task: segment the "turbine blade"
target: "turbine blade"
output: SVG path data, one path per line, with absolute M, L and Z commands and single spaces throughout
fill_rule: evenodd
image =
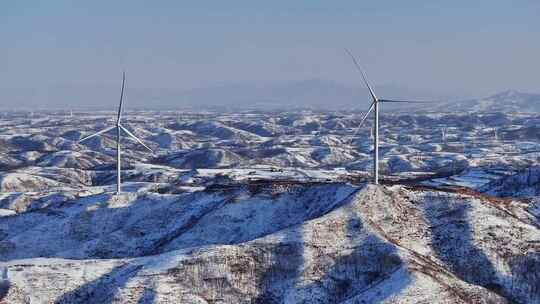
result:
M 354 138 L 362 125 L 367 118 L 368 115 L 370 114 L 374 107 L 376 101 L 373 101 L 369 109 L 364 115 L 362 119 L 356 129 L 351 138 L 350 143 L 349 141 L 349 146 L 351 146 Z
M 121 125 L 120 124 L 120 128 L 136 141 L 143 146 L 148 150 L 153 153 L 155 152 L 145 144 L 144 144 L 142 140 L 141 140 L 133 134 L 128 130 Z
M 363 70 L 358 63 L 356 59 L 348 49 L 345 49 L 346 51 L 352 59 L 357 69 L 358 69 L 362 76 L 364 82 L 367 87 L 368 88 L 373 99 L 374 100 L 378 100 L 373 90 L 369 84 L 367 80 L 367 78 Z
M 380 102 L 398 103 L 434 103 L 430 101 L 421 101 L 403 100 L 395 100 L 383 99 L 379 99 Z
M 115 128 L 117 126 L 112 126 L 107 128 L 106 128 L 91 135 L 87 136 L 83 138 L 78 141 L 79 143 L 91 138 L 107 132 Z
M 366 119 L 367 117 L 371 112 L 374 108 L 375 104 L 376 101 L 373 101 L 368 111 L 366 112 L 361 121 L 359 124 L 358 128 L 362 126 L 362 125 Z
M 123 105 L 124 86 L 125 84 L 125 71 L 123 72 L 122 83 L 120 99 L 119 107 L 118 109 L 117 122 L 119 122 L 121 118 Z

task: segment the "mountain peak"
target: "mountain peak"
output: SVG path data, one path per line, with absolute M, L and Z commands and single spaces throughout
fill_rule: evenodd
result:
M 509 98 L 513 98 L 518 97 L 524 94 L 524 93 L 518 91 L 513 89 L 509 89 L 504 91 L 503 91 L 493 95 L 489 96 L 488 99 L 498 99 L 505 98 L 503 99 Z
M 478 99 L 468 100 L 457 102 L 453 102 L 446 104 L 441 107 L 447 111 L 457 111 L 480 112 L 540 112 L 540 94 L 521 92 L 513 89 L 509 89 L 487 97 Z

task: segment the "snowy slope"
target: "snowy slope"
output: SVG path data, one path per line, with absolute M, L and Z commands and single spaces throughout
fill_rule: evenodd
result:
M 520 171 L 513 174 L 493 181 L 483 186 L 480 190 L 487 193 L 494 195 L 506 197 L 529 197 L 540 196 L 540 166 L 533 166 Z
M 0 268 L 4 286 L 8 286 L 4 300 L 10 303 L 43 302 L 66 303 L 507 303 L 511 301 L 530 304 L 540 300 L 539 281 L 540 260 L 537 256 L 540 232 L 524 203 L 494 199 L 474 193 L 446 192 L 426 187 L 416 188 L 373 186 L 354 187 L 344 184 L 268 184 L 262 186 L 197 192 L 182 195 L 128 194 L 115 198 L 101 194 L 45 206 L 42 210 L 1 217 Z

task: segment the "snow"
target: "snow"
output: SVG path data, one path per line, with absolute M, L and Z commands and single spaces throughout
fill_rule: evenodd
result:
M 540 198 L 536 197 L 538 198 L 533 199 L 529 208 L 528 209 L 529 212 L 538 218 L 539 222 L 540 220 Z
M 536 291 L 540 267 L 537 246 L 540 242 L 537 169 L 539 144 L 534 125 L 538 118 L 530 114 L 385 114 L 382 120 L 381 164 L 382 176 L 397 182 L 408 179 L 410 186 L 373 186 L 357 181 L 367 176 L 372 164 L 368 129 L 360 130 L 352 147 L 344 144 L 350 140 L 360 113 L 191 113 L 179 117 L 177 113 L 141 112 L 130 116 L 133 131 L 158 150 L 156 155 L 147 155 L 125 140 L 122 177 L 124 193 L 115 196 L 114 141 L 105 137 L 81 146 L 76 141 L 81 134 L 68 133 L 76 129 L 95 130 L 103 120 L 104 115 L 81 114 L 81 125 L 62 123 L 63 119 L 34 119 L 30 125 L 15 118 L 0 117 L 0 125 L 7 126 L 0 135 L 0 284 L 9 286 L 5 300 L 10 303 L 42 302 L 73 303 L 302 303 L 506 303 L 536 303 L 540 298 Z M 419 186 L 410 181 L 436 176 Z M 500 140 L 492 139 L 495 120 Z M 448 135 L 442 143 L 440 127 L 445 127 Z M 445 186 L 441 190 L 426 185 Z
M 126 193 L 119 197 L 103 194 L 88 196 L 68 205 L 43 207 L 63 212 L 63 217 L 44 221 L 44 214 L 17 215 L 0 227 L 17 246 L 8 261 L 2 263 L 12 287 L 7 299 L 15 299 L 18 291 L 36 301 L 85 299 L 87 294 L 106 302 L 136 303 L 142 299 L 153 298 L 157 301 L 184 301 L 218 299 L 228 302 L 246 303 L 255 299 L 278 300 L 293 303 L 302 302 L 323 303 L 336 299 L 344 303 L 355 303 L 361 300 L 371 303 L 464 302 L 445 284 L 451 284 L 469 297 L 504 302 L 499 296 L 482 287 L 495 279 L 512 298 L 525 299 L 527 282 L 519 276 L 515 278 L 513 291 L 509 289 L 509 276 L 515 276 L 502 254 L 518 255 L 527 243 L 540 242 L 540 231 L 515 204 L 505 211 L 513 213 L 510 217 L 493 204 L 465 194 L 410 189 L 399 186 L 386 187 L 369 185 L 358 188 L 343 184 L 299 184 L 288 190 L 261 190 L 252 194 L 246 190 L 233 194 L 234 201 L 222 204 L 229 194 L 201 192 L 172 195 Z M 458 236 L 464 228 L 453 223 L 457 220 L 465 222 L 469 229 L 462 245 L 471 250 L 464 260 L 473 259 L 494 268 L 496 276 L 482 275 L 487 282 L 470 279 L 455 259 L 447 255 L 460 253 L 460 244 L 441 236 Z M 190 221 L 198 212 L 201 216 L 196 222 L 159 247 L 142 250 L 132 245 L 151 244 L 152 235 L 164 237 Z M 95 212 L 87 227 L 79 225 L 88 211 Z M 72 230 L 76 222 L 79 242 L 62 232 Z M 99 244 L 101 258 L 97 259 L 91 244 Z M 135 234 L 123 235 L 119 231 L 145 233 L 143 238 Z M 0 252 L 6 258 L 6 243 L 4 238 Z M 23 225 L 30 220 L 40 225 L 33 228 Z M 494 238 L 487 240 L 490 231 L 498 231 Z M 115 236 L 113 243 L 103 242 L 111 236 Z M 174 215 L 167 225 L 166 214 Z M 146 288 L 151 288 L 153 296 L 149 297 Z M 517 232 L 521 233 L 519 238 L 510 237 Z M 467 210 L 463 217 L 457 210 Z M 137 208 L 127 213 L 125 208 Z

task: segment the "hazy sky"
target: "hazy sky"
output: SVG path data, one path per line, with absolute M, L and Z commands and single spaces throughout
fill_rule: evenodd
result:
M 391 84 L 458 95 L 481 96 L 510 88 L 540 93 L 540 1 L 500 0 L 478 1 L 358 1 L 277 0 L 269 1 L 142 1 L 138 0 L 112 1 L 34 1 L 2 0 L 0 4 L 0 88 L 35 88 L 51 86 L 119 84 L 123 67 L 127 69 L 130 86 L 142 88 L 172 88 L 187 89 L 234 83 L 260 83 L 321 78 L 348 84 L 358 83 L 359 77 L 342 48 L 348 47 L 357 55 L 375 84 Z

